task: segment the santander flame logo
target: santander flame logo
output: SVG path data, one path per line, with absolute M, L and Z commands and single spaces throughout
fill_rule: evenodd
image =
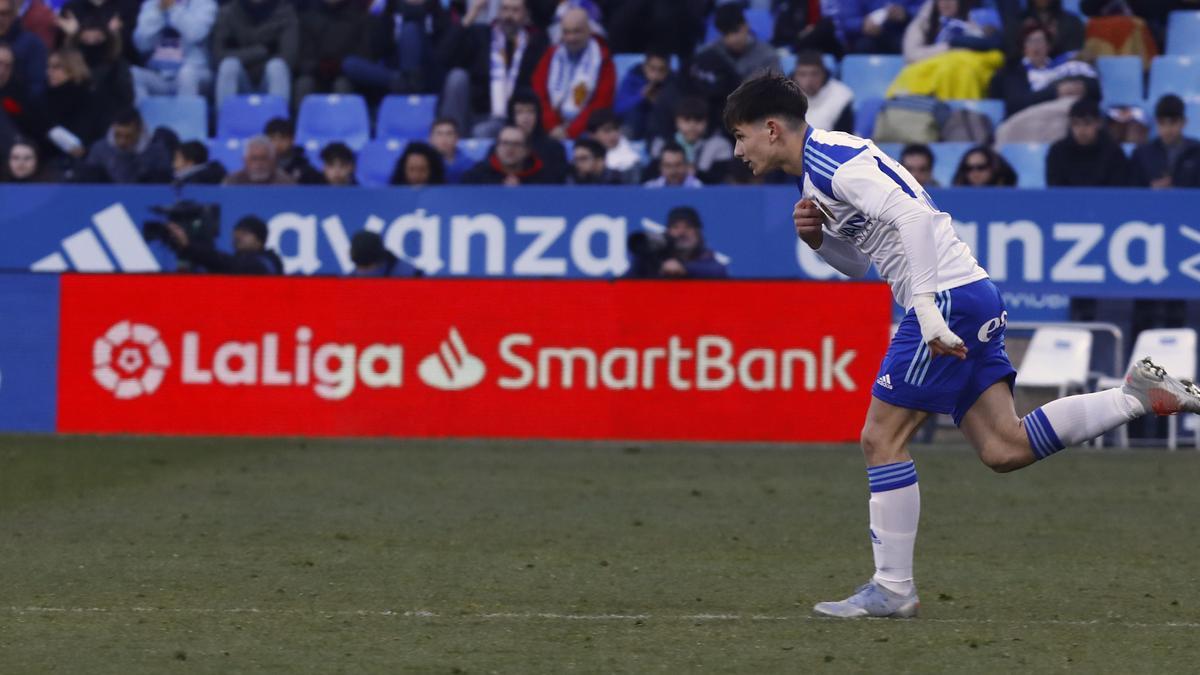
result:
M 418 366 L 418 375 L 429 386 L 443 390 L 461 390 L 470 388 L 480 383 L 486 372 L 486 367 L 480 359 L 469 353 L 461 336 L 455 327 L 450 327 L 448 340 L 440 344 L 439 351 L 426 357 Z
M 154 327 L 125 320 L 115 324 L 93 343 L 93 377 L 101 387 L 111 392 L 117 399 L 126 400 L 155 392 L 162 383 L 166 369 L 171 363 L 168 351 Z

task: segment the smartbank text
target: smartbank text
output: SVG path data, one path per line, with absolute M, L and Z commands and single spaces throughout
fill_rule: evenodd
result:
M 497 342 L 494 359 L 478 359 L 467 350 L 475 347 L 452 329 L 450 343 L 423 357 L 417 378 L 436 389 L 467 389 L 482 381 L 484 372 L 496 363 L 495 384 L 503 390 L 560 389 L 652 390 L 666 388 L 677 390 L 719 391 L 735 387 L 751 391 L 807 391 L 856 390 L 858 386 L 847 370 L 858 354 L 854 349 L 838 349 L 834 336 L 822 336 L 815 348 L 744 348 L 721 335 L 701 335 L 689 340 L 672 334 L 661 344 L 647 347 L 617 346 L 605 349 L 577 346 L 544 345 L 528 333 L 509 333 Z M 280 333 L 263 333 L 257 341 L 230 341 L 214 346 L 205 345 L 200 333 L 193 331 L 183 333 L 180 383 L 187 385 L 266 386 L 311 386 L 318 397 L 334 401 L 348 398 L 360 384 L 369 389 L 399 388 L 405 385 L 405 347 L 396 343 L 374 343 L 363 346 L 332 341 L 318 344 L 311 328 L 301 325 L 288 338 L 290 344 L 282 343 Z M 464 363 L 476 364 L 479 375 L 465 382 L 455 376 Z M 290 358 L 281 359 L 284 350 L 291 351 Z

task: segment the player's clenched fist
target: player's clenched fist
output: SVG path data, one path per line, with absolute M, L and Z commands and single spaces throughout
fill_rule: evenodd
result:
M 823 240 L 822 227 L 825 217 L 810 198 L 803 198 L 794 205 L 793 218 L 797 234 L 802 239 L 813 249 L 819 248 Z

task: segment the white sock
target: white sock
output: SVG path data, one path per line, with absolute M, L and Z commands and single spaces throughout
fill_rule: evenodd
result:
M 876 570 L 873 581 L 898 594 L 906 595 L 913 590 L 913 556 L 920 511 L 920 497 L 915 467 L 912 461 L 867 468 L 871 492 L 869 503 L 871 537 Z
M 1053 401 L 1032 412 L 1024 418 L 1025 428 L 1035 455 L 1040 461 L 1066 447 L 1095 438 L 1108 431 L 1146 414 L 1144 407 L 1136 397 L 1126 394 L 1119 387 L 1098 392 L 1067 397 Z

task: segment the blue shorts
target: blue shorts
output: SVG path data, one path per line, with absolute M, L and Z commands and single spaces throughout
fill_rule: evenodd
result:
M 1015 371 L 1005 351 L 1004 339 L 1007 315 L 1000 293 L 989 278 L 937 293 L 936 302 L 951 330 L 963 340 L 968 351 L 965 361 L 951 356 L 932 357 L 928 347 L 922 340 L 920 328 L 914 312 L 910 309 L 901 322 L 881 365 L 872 393 L 876 398 L 899 407 L 952 415 L 955 425 L 960 425 L 967 411 L 987 388 L 1004 379 L 1012 388 L 1015 378 Z

